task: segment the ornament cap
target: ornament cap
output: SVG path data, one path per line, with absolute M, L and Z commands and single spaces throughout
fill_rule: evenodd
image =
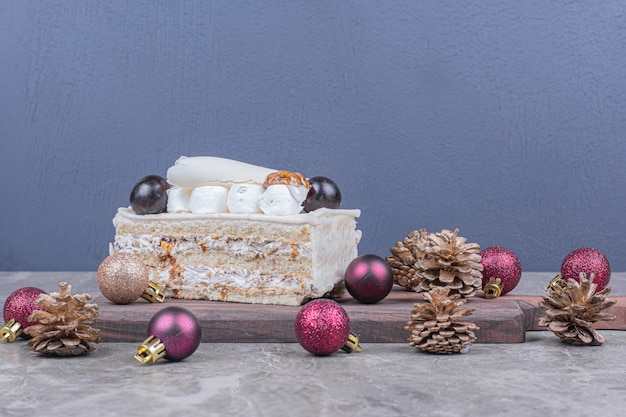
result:
M 0 330 L 0 343 L 9 342 L 14 342 L 18 336 L 22 333 L 22 325 L 14 319 L 10 319 Z
M 558 274 L 551 280 L 544 290 L 548 295 L 553 291 L 558 289 L 562 290 L 566 288 L 566 284 L 565 279 L 564 280 L 562 274 Z
M 148 288 L 144 291 L 141 297 L 148 301 L 152 303 L 157 302 L 161 303 L 165 301 L 165 296 L 158 286 L 150 279 Z
M 347 353 L 351 353 L 355 351 L 358 352 L 362 351 L 362 349 L 359 344 L 359 336 L 353 333 L 349 333 L 348 338 L 345 344 L 341 349 Z
M 495 277 L 491 277 L 485 285 L 483 289 L 485 296 L 485 298 L 490 299 L 497 298 L 501 296 L 503 289 L 504 285 L 501 279 Z
M 160 339 L 152 335 L 151 335 L 146 339 L 139 345 L 137 349 L 137 354 L 133 357 L 144 365 L 151 365 L 155 363 L 166 355 L 166 351 L 165 346 Z

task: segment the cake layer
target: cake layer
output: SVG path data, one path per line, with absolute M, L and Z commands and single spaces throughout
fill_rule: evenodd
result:
M 128 251 L 139 255 L 151 269 L 151 277 L 168 297 L 270 304 L 298 305 L 312 298 L 319 298 L 342 287 L 343 274 L 348 263 L 358 255 L 357 247 L 361 234 L 356 228 L 356 219 L 360 214 L 360 210 L 342 210 L 320 209 L 309 213 L 286 216 L 271 216 L 263 214 L 239 214 L 233 213 L 199 214 L 186 213 L 147 215 L 136 215 L 128 208 L 120 208 L 113 221 L 117 231 L 111 251 Z

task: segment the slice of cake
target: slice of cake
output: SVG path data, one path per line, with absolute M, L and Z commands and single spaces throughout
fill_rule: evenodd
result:
M 161 289 L 167 297 L 285 305 L 299 305 L 309 300 L 330 294 L 339 295 L 343 289 L 343 276 L 348 263 L 358 255 L 357 248 L 361 233 L 356 227 L 356 219 L 360 214 L 359 210 L 323 208 L 301 213 L 304 200 L 313 193 L 308 181 L 298 174 L 252 166 L 240 162 L 210 157 L 180 158 L 168 172 L 168 182 L 174 186 L 167 191 L 167 207 L 154 214 L 139 214 L 131 208 L 120 208 L 113 221 L 117 233 L 110 252 L 126 251 L 138 254 L 151 269 L 151 278 Z

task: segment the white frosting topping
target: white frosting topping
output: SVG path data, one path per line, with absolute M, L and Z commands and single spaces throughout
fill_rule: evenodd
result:
M 261 211 L 259 204 L 259 199 L 265 190 L 262 185 L 252 184 L 233 184 L 230 189 L 227 201 L 228 211 L 232 213 L 260 213 Z
M 222 213 L 227 211 L 227 206 L 228 190 L 226 187 L 218 186 L 201 186 L 193 189 L 189 202 L 189 208 L 192 213 Z
M 197 220 L 217 218 L 239 220 L 250 220 L 297 224 L 317 223 L 321 219 L 328 216 L 347 216 L 358 218 L 362 212 L 358 209 L 335 209 L 321 208 L 310 212 L 284 216 L 253 213 L 217 213 L 207 214 L 185 213 L 167 213 L 140 215 L 133 212 L 132 208 L 128 207 L 122 207 L 118 209 L 118 215 L 122 218 L 132 219 L 134 221 L 141 221 L 152 222 L 156 220 L 168 221 L 177 220 Z M 114 218 L 114 225 L 116 220 Z
M 210 185 L 217 185 L 229 187 L 233 184 L 240 183 L 246 183 L 262 185 L 266 179 L 267 175 L 278 170 L 253 165 L 233 160 L 223 158 L 206 156 L 190 157 L 181 156 L 167 172 L 167 179 L 169 183 L 181 188 L 192 188 Z
M 192 190 L 188 189 L 176 188 L 171 188 L 167 190 L 168 197 L 167 206 L 167 211 L 171 213 L 189 212 L 190 210 L 189 204 Z

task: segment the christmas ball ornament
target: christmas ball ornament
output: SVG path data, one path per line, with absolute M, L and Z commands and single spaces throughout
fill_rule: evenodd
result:
M 579 282 L 579 276 L 582 271 L 589 277 L 593 272 L 595 277 L 593 283 L 597 285 L 597 291 L 603 290 L 609 283 L 611 272 L 610 265 L 604 254 L 595 248 L 587 247 L 583 247 L 574 250 L 567 255 L 563 261 L 561 267 L 561 275 L 564 280 L 573 279 Z
M 37 323 L 33 323 L 28 320 L 29 317 L 34 310 L 44 310 L 35 303 L 41 294 L 46 294 L 43 290 L 33 287 L 23 287 L 13 292 L 6 300 L 4 304 L 4 320 L 6 324 L 0 329 L 0 342 L 13 342 L 18 336 L 22 335 L 23 330 Z
M 172 361 L 179 361 L 188 357 L 197 349 L 200 343 L 202 334 L 202 330 L 199 322 L 195 315 L 188 310 L 184 308 L 176 306 L 171 306 L 163 309 L 156 313 L 151 319 L 148 326 L 148 338 L 143 341 L 139 346 L 135 359 L 144 364 L 153 364 L 161 358 L 165 358 Z
M 375 303 L 385 298 L 391 290 L 393 285 L 393 273 L 391 268 L 387 262 L 382 258 L 376 255 L 369 254 L 359 256 L 350 262 L 345 272 L 344 277 L 345 284 L 348 291 L 357 301 L 367 304 Z
M 108 299 L 114 303 L 119 304 L 128 304 L 143 296 L 144 292 L 148 292 L 145 298 L 151 301 L 148 296 L 153 292 L 159 289 L 149 280 L 149 269 L 145 264 L 137 255 L 127 252 L 118 252 L 107 257 L 99 266 L 97 272 L 97 283 L 102 294 Z M 159 298 L 161 302 L 163 298 L 159 296 Z
M 480 263 L 483 265 L 482 277 L 483 290 L 486 298 L 495 298 L 508 293 L 514 289 L 518 284 L 520 280 L 522 271 L 521 264 L 515 253 L 507 248 L 500 246 L 494 246 L 483 249 L 480 253 L 481 257 Z
M 362 350 L 358 344 L 358 337 L 350 332 L 349 318 L 346 312 L 337 302 L 327 299 L 316 299 L 304 305 L 297 315 L 295 322 L 295 332 L 297 340 L 304 349 L 315 355 L 322 356 L 329 355 L 341 349 L 349 352 Z

